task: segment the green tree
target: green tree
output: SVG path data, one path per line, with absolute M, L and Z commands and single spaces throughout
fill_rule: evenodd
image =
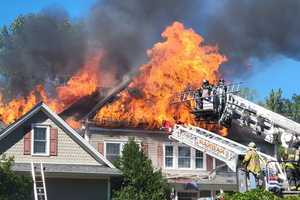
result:
M 265 103 L 263 103 L 264 106 L 269 109 L 273 111 L 283 115 L 297 122 L 300 122 L 300 95 L 298 95 L 294 94 L 291 98 L 292 99 L 283 98 L 282 95 L 282 90 L 280 89 L 276 90 L 271 90 L 271 91 L 268 97 L 266 98 Z
M 2 157 L 0 160 L 0 200 L 26 200 L 31 199 L 32 195 L 32 182 L 29 178 L 15 174 L 11 169 L 13 163 L 13 159 L 12 158 L 8 158 Z
M 240 91 L 239 96 L 240 96 L 250 101 L 255 101 L 255 98 L 256 100 L 258 95 L 256 90 L 254 89 L 250 89 L 252 88 L 244 87 L 246 88 L 241 88 Z
M 272 89 L 268 97 L 266 98 L 265 105 L 267 108 L 275 112 L 280 113 L 282 114 L 284 111 L 284 101 L 282 97 L 282 91 L 283 90 L 279 89 L 276 91 Z
M 113 200 L 159 200 L 169 199 L 169 195 L 170 191 L 169 186 L 166 179 L 162 175 L 161 170 L 155 170 L 153 167 L 150 159 L 148 159 L 140 149 L 138 144 L 137 144 L 132 137 L 125 146 L 121 157 L 116 164 L 117 168 L 119 168 L 122 172 L 124 177 L 122 183 L 120 190 L 114 191 L 113 194 Z

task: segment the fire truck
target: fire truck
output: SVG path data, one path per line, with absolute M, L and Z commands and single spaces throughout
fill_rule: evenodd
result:
M 219 85 L 200 88 L 196 90 L 188 89 L 181 93 L 175 95 L 172 102 L 174 104 L 183 103 L 190 108 L 196 119 L 208 123 L 217 123 L 228 128 L 234 123 L 243 129 L 247 129 L 250 134 L 253 134 L 269 143 L 274 144 L 281 145 L 286 148 L 291 148 L 300 143 L 300 125 L 288 118 L 269 110 L 242 97 L 238 96 L 240 89 L 240 83 L 226 85 L 221 80 Z M 233 171 L 237 173 L 237 185 L 239 185 L 239 191 L 243 191 L 247 190 L 247 179 L 243 178 L 245 174 L 242 169 L 241 165 L 241 159 L 249 148 L 237 142 L 221 136 L 208 130 L 190 125 L 176 124 L 171 131 L 170 139 L 183 143 L 208 154 L 222 161 Z M 263 164 L 265 188 L 272 191 L 275 187 L 284 192 L 290 191 L 290 185 L 282 163 L 275 158 L 264 153 L 258 152 Z M 274 185 L 274 176 L 278 177 L 280 183 Z M 210 91 L 202 91 L 207 89 Z

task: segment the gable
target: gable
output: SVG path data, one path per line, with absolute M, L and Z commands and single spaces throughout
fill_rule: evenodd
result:
M 5 154 L 8 156 L 14 156 L 16 163 L 43 162 L 47 163 L 64 164 L 104 165 L 113 168 L 115 167 L 94 149 L 85 140 L 60 118 L 54 113 L 44 104 L 39 104 L 16 122 L 11 125 L 1 132 L 0 139 L 0 154 Z M 26 134 L 32 130 L 32 125 L 34 124 L 45 125 L 51 127 L 51 129 L 57 129 L 57 155 L 39 156 L 25 155 L 24 150 L 24 138 Z

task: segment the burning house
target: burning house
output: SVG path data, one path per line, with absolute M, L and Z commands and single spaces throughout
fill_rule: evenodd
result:
M 16 163 L 15 170 L 24 173 L 31 172 L 30 163 L 44 163 L 42 170 L 35 170 L 39 167 L 32 165 L 32 171 L 43 172 L 48 190 L 49 199 L 66 199 L 61 196 L 57 197 L 53 188 L 57 185 L 62 188 L 62 194 L 71 195 L 73 199 L 83 199 L 82 195 L 90 195 L 87 199 L 97 199 L 97 195 L 101 194 L 102 199 L 110 198 L 111 180 L 120 175 L 111 163 L 121 155 L 123 146 L 133 136 L 144 152 L 152 161 L 154 167 L 162 170 L 172 187 L 177 200 L 191 200 L 208 197 L 215 197 L 217 192 L 221 190 L 230 191 L 237 191 L 239 184 L 234 172 L 224 162 L 206 151 L 201 150 L 169 138 L 170 133 L 162 127 L 166 123 L 170 126 L 177 124 L 193 125 L 213 132 L 219 135 L 233 139 L 238 142 L 247 143 L 252 140 L 256 141 L 263 152 L 274 154 L 274 145 L 268 144 L 258 136 L 250 133 L 252 125 L 246 131 L 238 125 L 233 125 L 230 129 L 222 126 L 217 123 L 196 120 L 186 103 L 178 104 L 171 103 L 175 93 L 199 88 L 204 79 L 216 84 L 220 78 L 219 68 L 222 63 L 226 62 L 227 58 L 219 53 L 217 47 L 204 44 L 203 38 L 191 29 L 186 29 L 180 22 L 175 22 L 162 33 L 163 41 L 156 44 L 148 52 L 149 62 L 141 66 L 137 74 L 130 78 L 124 78 L 120 84 L 110 89 L 100 87 L 102 74 L 94 66 L 99 64 L 102 57 L 102 53 L 90 56 L 84 66 L 65 85 L 56 87 L 57 98 L 49 97 L 43 86 L 37 86 L 28 97 L 19 98 L 7 103 L 1 103 L 0 108 L 1 121 L 10 125 L 0 132 L 0 154 L 14 155 Z M 79 188 L 74 194 L 66 193 L 75 185 Z M 39 100 L 45 103 L 38 104 Z

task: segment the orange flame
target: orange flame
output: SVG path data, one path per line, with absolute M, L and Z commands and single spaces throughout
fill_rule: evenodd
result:
M 99 74 L 98 65 L 102 56 L 98 54 L 88 59 L 84 66 L 74 75 L 70 79 L 65 85 L 56 88 L 57 98 L 49 98 L 43 86 L 39 85 L 26 97 L 21 97 L 14 99 L 9 102 L 4 102 L 0 94 L 0 118 L 4 123 L 9 124 L 13 122 L 29 111 L 33 107 L 39 102 L 42 101 L 48 105 L 52 110 L 56 112 L 60 112 L 68 106 L 80 98 L 84 96 L 92 94 L 97 88 L 99 84 Z M 77 127 L 78 125 L 74 126 Z
M 96 90 L 100 83 L 99 78 L 99 72 L 97 66 L 99 64 L 101 57 L 101 55 L 96 55 L 88 60 L 85 64 L 82 69 L 78 72 L 68 81 L 66 85 L 58 87 L 56 90 L 58 95 L 58 99 L 62 104 L 63 102 L 64 107 L 73 103 L 83 96 L 86 96 L 91 94 Z
M 68 117 L 65 121 L 74 129 L 80 129 L 81 128 L 81 124 L 80 121 L 78 121 L 75 119 L 71 117 L 69 119 Z
M 191 29 L 186 29 L 180 22 L 176 22 L 168 28 L 161 34 L 165 41 L 155 44 L 153 48 L 147 52 L 151 61 L 141 67 L 138 75 L 129 86 L 128 89 L 122 92 L 118 100 L 100 109 L 93 119 L 100 124 L 109 125 L 109 122 L 118 122 L 123 121 L 135 127 L 141 125 L 145 125 L 149 128 L 159 128 L 165 119 L 173 124 L 177 121 L 193 124 L 195 123 L 193 116 L 187 108 L 183 105 L 178 105 L 170 104 L 172 96 L 176 93 L 181 92 L 189 86 L 194 88 L 198 88 L 204 79 L 214 82 L 219 78 L 218 71 L 220 64 L 226 61 L 226 57 L 219 54 L 217 47 L 209 46 L 203 44 L 203 38 Z

